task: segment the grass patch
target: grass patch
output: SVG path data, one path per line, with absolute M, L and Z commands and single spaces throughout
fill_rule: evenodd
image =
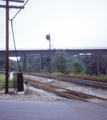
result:
M 4 89 L 5 87 L 5 76 L 4 75 L 0 75 L 0 90 Z M 13 80 L 10 80 L 9 78 L 9 88 L 13 88 Z
M 65 75 L 63 73 L 59 72 L 55 72 L 51 73 L 52 76 Z M 36 72 L 35 74 L 40 74 L 49 75 L 51 74 L 49 72 L 45 72 L 41 70 L 40 72 Z
M 52 75 L 54 76 L 63 75 L 65 75 L 60 72 L 53 72 Z
M 103 76 L 99 77 L 95 76 L 85 75 L 86 74 L 83 75 L 79 74 L 81 75 L 76 75 L 72 74 L 66 75 L 62 74 L 64 75 L 57 75 L 60 76 L 65 77 L 78 79 L 89 80 L 94 81 L 107 83 L 107 76 Z

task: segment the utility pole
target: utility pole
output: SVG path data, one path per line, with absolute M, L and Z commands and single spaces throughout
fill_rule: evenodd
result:
M 22 6 L 9 6 L 9 1 L 12 2 L 22 2 L 23 4 L 24 0 L 3 0 L 1 1 L 6 1 L 6 5 L 0 5 L 0 8 L 6 8 L 6 73 L 5 86 L 5 94 L 8 94 L 8 84 L 9 70 L 9 8 L 13 8 L 22 9 L 24 8 L 24 6 L 20 7 Z
M 9 0 L 6 0 L 6 74 L 5 87 L 5 94 L 8 94 L 8 83 L 9 69 L 9 6 L 8 8 L 9 4 Z

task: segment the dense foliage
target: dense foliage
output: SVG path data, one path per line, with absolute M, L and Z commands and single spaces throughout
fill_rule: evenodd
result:
M 85 70 L 85 65 L 84 67 L 83 63 L 81 63 L 77 58 L 72 64 L 73 73 L 76 75 L 76 74 L 80 75 L 78 74 L 84 74 L 86 69 Z
M 61 51 L 57 51 L 53 57 L 52 60 L 52 71 L 55 72 L 60 72 L 66 74 L 68 71 L 69 65 L 68 60 L 68 56 L 65 51 L 59 52 Z
M 5 67 L 6 61 L 4 57 L 0 57 L 0 70 L 5 70 Z
M 9 59 L 9 69 L 10 71 L 14 71 L 17 70 L 17 62 L 13 60 Z M 0 70 L 3 70 L 4 72 L 5 68 L 6 61 L 5 57 L 0 57 Z
M 66 53 L 66 51 L 61 51 L 63 52 L 57 51 L 55 55 L 53 56 L 52 61 L 53 64 L 52 67 L 53 72 L 60 72 L 66 74 L 68 73 L 81 74 L 85 72 L 85 67 L 75 56 L 71 56 Z

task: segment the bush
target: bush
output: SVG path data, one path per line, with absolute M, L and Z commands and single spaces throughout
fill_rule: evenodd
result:
M 54 72 L 51 74 L 56 76 L 59 75 L 64 75 L 60 72 Z
M 5 76 L 4 75 L 0 75 L 0 90 L 4 88 L 5 86 Z
M 0 75 L 0 90 L 4 89 L 5 87 L 5 76 L 4 75 Z M 13 88 L 13 80 L 10 80 L 9 78 L 9 88 Z
M 45 68 L 42 70 L 40 70 L 40 73 L 48 73 L 48 72 Z
M 76 59 L 72 64 L 73 69 L 72 67 L 73 71 L 73 73 L 76 75 L 83 74 L 85 71 L 85 66 L 82 64 L 84 63 L 82 63 L 78 60 Z

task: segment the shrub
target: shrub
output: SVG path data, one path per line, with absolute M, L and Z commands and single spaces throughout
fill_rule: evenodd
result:
M 0 90 L 4 89 L 5 87 L 5 76 L 4 75 L 0 75 Z M 9 88 L 12 88 L 13 86 L 13 80 L 10 80 L 9 78 Z

